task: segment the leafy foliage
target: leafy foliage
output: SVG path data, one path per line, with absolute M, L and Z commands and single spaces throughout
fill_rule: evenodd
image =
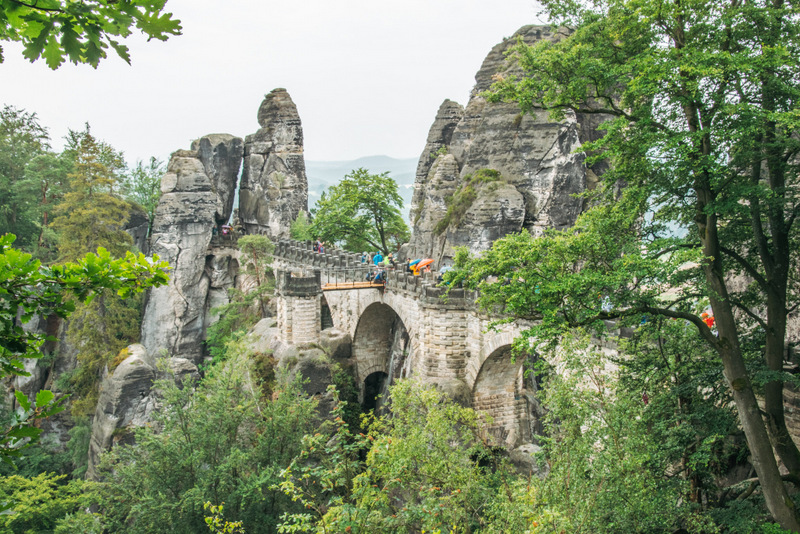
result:
M 154 426 L 137 429 L 135 444 L 115 448 L 103 458 L 106 480 L 101 507 L 109 530 L 133 533 L 196 533 L 208 529 L 203 506 L 207 502 L 225 502 L 225 514 L 233 521 L 241 521 L 248 533 L 273 532 L 279 513 L 294 509 L 290 500 L 271 488 L 278 480 L 279 473 L 297 452 L 301 436 L 313 429 L 316 401 L 301 395 L 300 384 L 286 384 L 269 399 L 263 398 L 261 385 L 250 366 L 250 353 L 241 342 L 234 342 L 224 364 L 213 366 L 196 389 L 188 382 L 176 385 L 172 379 L 157 383 L 163 394 L 163 408 L 157 413 Z
M 45 340 L 43 334 L 25 330 L 22 326 L 35 315 L 55 315 L 64 318 L 75 311 L 75 301 L 87 302 L 101 289 L 115 290 L 118 296 L 125 298 L 148 288 L 165 284 L 167 280 L 166 265 L 156 258 L 149 260 L 142 255 L 136 256 L 129 252 L 121 259 L 113 259 L 106 249 L 99 248 L 96 254 L 90 253 L 76 262 L 47 267 L 43 266 L 30 255 L 13 248 L 14 235 L 0 236 L 0 376 L 28 376 L 21 359 L 42 357 L 39 348 Z M 59 403 L 53 403 L 53 393 L 42 389 L 32 402 L 20 392 L 16 392 L 16 398 L 21 408 L 16 414 L 12 426 L 2 433 L 0 454 L 6 461 L 11 456 L 19 456 L 21 449 L 35 442 L 42 430 L 30 425 L 36 419 L 45 417 L 63 409 Z
M 584 148 L 611 164 L 594 202 L 602 205 L 585 215 L 575 230 L 561 236 L 550 233 L 541 244 L 531 244 L 525 236 L 513 236 L 492 255 L 495 267 L 470 276 L 475 285 L 490 273 L 510 281 L 506 289 L 483 287 L 491 295 L 483 302 L 505 307 L 497 298 L 503 294 L 509 301 L 507 311 L 540 317 L 550 340 L 559 325 L 601 327 L 602 319 L 657 315 L 687 319 L 722 363 L 770 510 L 785 529 L 800 530 L 800 523 L 777 470 L 773 446 L 791 473 L 800 473 L 800 452 L 789 437 L 783 414 L 783 359 L 787 311 L 798 295 L 797 273 L 798 155 L 797 119 L 800 29 L 794 5 L 761 1 L 744 4 L 709 1 L 670 3 L 639 0 L 613 0 L 609 2 L 543 2 L 554 24 L 572 27 L 575 32 L 556 43 L 545 40 L 532 47 L 521 44 L 513 50 L 523 75 L 499 77 L 491 100 L 517 101 L 525 112 L 545 107 L 558 119 L 578 112 L 606 116 L 605 135 Z M 761 417 L 747 364 L 749 350 L 760 351 L 773 377 L 763 387 L 767 427 Z M 708 329 L 699 315 L 709 305 L 714 314 L 715 330 Z M 621 183 L 625 186 L 619 206 L 614 208 Z M 611 309 L 600 306 L 607 296 Z
M 165 171 L 164 162 L 152 156 L 146 166 L 142 161 L 138 161 L 133 169 L 122 178 L 122 190 L 125 198 L 141 206 L 147 214 L 149 222 L 148 233 L 152 228 L 156 208 L 161 195 L 161 179 Z
M 305 211 L 300 211 L 296 219 L 290 224 L 290 238 L 301 241 L 312 240 L 313 238 L 312 228 L 308 216 Z
M 0 514 L 0 529 L 4 532 L 14 533 L 43 532 L 53 531 L 58 521 L 68 513 L 75 513 L 93 502 L 95 483 L 79 480 L 64 481 L 66 475 L 55 475 L 43 473 L 30 479 L 17 476 L 0 477 L 0 498 L 5 502 L 11 502 L 11 513 Z
M 130 36 L 134 27 L 152 39 L 166 40 L 172 35 L 181 35 L 180 21 L 173 19 L 171 13 L 164 13 L 166 0 L 123 0 L 111 2 L 96 0 L 85 0 L 81 2 L 66 0 L 43 0 L 30 2 L 21 0 L 3 0 L 0 4 L 0 39 L 11 41 L 21 41 L 25 48 L 23 55 L 32 62 L 43 57 L 50 69 L 57 69 L 66 59 L 75 64 L 84 63 L 97 67 L 101 59 L 107 58 L 107 50 L 110 46 L 125 62 L 130 63 L 129 48 L 116 39 Z M 0 63 L 4 59 L 0 47 Z
M 421 532 L 475 532 L 485 525 L 484 509 L 506 482 L 515 478 L 507 469 L 493 470 L 492 454 L 477 437 L 477 420 L 474 412 L 448 401 L 439 392 L 408 381 L 401 381 L 391 389 L 392 415 L 372 420 L 368 434 L 355 434 L 343 417 L 344 403 L 338 402 L 333 412 L 333 429 L 303 437 L 303 450 L 283 474 L 282 490 L 305 505 L 307 513 L 287 514 L 279 532 Z M 488 467 L 481 467 L 488 458 Z
M 49 192 L 54 183 L 66 182 L 66 173 L 55 156 L 50 152 L 49 137 L 46 129 L 40 125 L 37 115 L 6 105 L 0 112 L 0 234 L 12 233 L 18 236 L 20 246 L 30 249 L 38 241 L 43 223 L 40 211 L 42 205 L 49 201 Z
M 59 244 L 59 255 L 62 260 L 72 260 L 87 252 L 94 252 L 99 245 L 107 248 L 114 256 L 123 254 L 131 247 L 132 239 L 123 229 L 129 217 L 129 205 L 114 193 L 114 189 L 119 186 L 119 175 L 126 168 L 122 155 L 104 143 L 98 143 L 86 127 L 86 131 L 79 134 L 76 139 L 74 172 L 68 175 L 70 188 L 57 208 L 58 216 L 51 225 L 60 233 Z
M 313 220 L 311 233 L 326 242 L 340 244 L 343 248 L 352 252 L 361 252 L 365 250 L 380 250 L 384 255 L 394 250 L 407 241 L 410 235 L 407 226 L 403 220 L 399 210 L 404 204 L 397 190 L 397 184 L 386 172 L 381 174 L 370 174 L 365 168 L 359 168 L 345 176 L 340 183 L 332 187 L 320 198 L 312 212 Z

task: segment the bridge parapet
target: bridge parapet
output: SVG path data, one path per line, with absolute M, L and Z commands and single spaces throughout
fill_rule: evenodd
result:
M 320 283 L 345 283 L 363 281 L 369 272 L 377 269 L 374 265 L 361 263 L 360 255 L 343 251 L 333 250 L 322 253 L 313 252 L 313 242 L 284 239 L 276 244 L 274 255 L 282 265 L 294 267 L 303 272 L 320 271 Z M 476 293 L 454 288 L 448 293 L 447 288 L 439 287 L 433 273 L 425 273 L 415 276 L 411 273 L 396 269 L 386 269 L 386 290 L 404 292 L 414 296 L 422 301 L 427 305 L 466 309 L 473 307 Z

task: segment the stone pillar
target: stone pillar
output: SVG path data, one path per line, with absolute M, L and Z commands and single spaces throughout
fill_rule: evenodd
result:
M 279 271 L 276 273 L 277 285 L 277 317 L 281 341 L 287 344 L 300 345 L 320 342 L 321 322 L 321 301 L 322 293 L 320 283 L 320 271 L 315 271 L 314 277 L 293 277 L 291 272 Z
M 441 300 L 445 289 L 425 284 L 419 287 L 420 322 L 418 326 L 420 359 L 416 363 L 414 372 L 425 381 L 435 383 L 452 379 L 464 379 L 466 374 L 466 364 L 468 356 L 468 311 L 463 298 L 450 298 L 446 301 Z M 414 277 L 418 282 L 420 277 Z

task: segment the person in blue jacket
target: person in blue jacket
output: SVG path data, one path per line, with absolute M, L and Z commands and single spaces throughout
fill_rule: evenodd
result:
M 373 262 L 375 266 L 379 266 L 382 261 L 383 261 L 383 257 L 380 252 L 381 251 L 378 251 L 373 258 Z

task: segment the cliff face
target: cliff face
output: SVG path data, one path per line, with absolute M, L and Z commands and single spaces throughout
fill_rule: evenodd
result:
M 407 257 L 433 257 L 438 265 L 452 262 L 454 246 L 466 246 L 474 253 L 487 249 L 494 240 L 506 234 L 524 229 L 537 233 L 548 227 L 563 228 L 571 226 L 583 208 L 582 200 L 573 196 L 592 186 L 595 172 L 600 173 L 602 168 L 586 169 L 585 155 L 579 151 L 582 143 L 595 138 L 598 119 L 594 117 L 572 116 L 560 123 L 550 122 L 547 111 L 539 110 L 524 116 L 516 104 L 487 102 L 480 92 L 490 89 L 494 75 L 515 73 L 516 68 L 505 63 L 505 53 L 520 37 L 529 45 L 543 39 L 557 41 L 566 35 L 545 26 L 524 26 L 512 37 L 495 46 L 484 61 L 476 77 L 476 84 L 465 109 L 447 99 L 439 109 L 418 165 L 411 214 L 414 236 L 404 252 Z M 483 168 L 500 172 L 487 179 L 475 179 Z
M 238 264 L 234 264 L 228 254 L 218 255 L 208 254 L 213 229 L 218 223 L 226 221 L 230 215 L 234 190 L 242 156 L 242 139 L 227 135 L 210 135 L 193 142 L 194 150 L 179 150 L 172 154 L 167 171 L 162 180 L 162 196 L 156 211 L 151 239 L 151 252 L 168 261 L 171 268 L 169 285 L 152 290 L 144 315 L 142 327 L 142 343 L 151 355 L 163 351 L 170 357 L 184 357 L 196 362 L 201 360 L 209 295 L 214 295 L 218 301 L 220 293 L 233 286 Z
M 245 157 L 240 189 L 239 216 L 248 234 L 266 234 L 275 239 L 288 238 L 290 223 L 296 218 L 300 210 L 307 210 L 308 189 L 303 152 L 303 135 L 301 122 L 295 105 L 285 89 L 275 89 L 266 96 L 258 111 L 258 121 L 261 128 L 256 133 L 246 137 L 244 152 Z

